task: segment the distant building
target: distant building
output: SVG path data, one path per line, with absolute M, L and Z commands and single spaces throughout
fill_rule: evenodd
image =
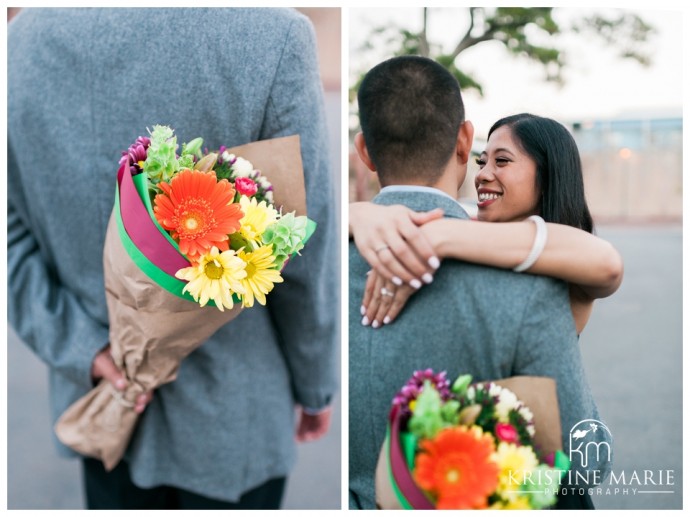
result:
M 587 199 L 596 220 L 682 220 L 682 115 L 680 109 L 666 112 L 628 114 L 613 119 L 587 119 L 570 123 L 570 128 L 579 148 L 582 157 Z

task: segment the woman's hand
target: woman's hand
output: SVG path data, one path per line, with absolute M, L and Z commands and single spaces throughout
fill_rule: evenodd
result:
M 368 275 L 361 311 L 363 316 L 362 323 L 365 326 L 370 324 L 374 328 L 378 328 L 383 324 L 389 324 L 395 319 L 402 309 L 411 295 L 417 291 L 413 287 L 406 285 L 397 286 L 379 274 L 376 270 L 371 270 Z
M 406 284 L 418 289 L 424 283 L 432 283 L 434 271 L 440 266 L 440 262 L 429 241 L 418 227 L 443 216 L 443 210 L 437 209 L 427 212 L 415 212 L 401 205 L 383 206 L 370 203 L 352 203 L 350 207 L 350 232 L 360 253 L 373 269 L 386 279 L 398 286 Z

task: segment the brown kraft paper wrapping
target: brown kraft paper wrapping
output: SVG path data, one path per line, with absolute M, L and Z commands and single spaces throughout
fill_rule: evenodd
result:
M 512 391 L 532 412 L 535 429 L 534 442 L 536 448 L 542 457 L 562 449 L 562 440 L 560 416 L 555 379 L 546 377 L 524 376 L 518 376 L 499 380 L 493 382 Z M 377 463 L 375 475 L 375 484 L 376 504 L 379 509 L 403 509 L 394 492 L 390 480 L 384 443 L 381 448 Z
M 111 215 L 106 234 L 103 256 L 106 299 L 108 308 L 110 348 L 115 364 L 125 372 L 129 385 L 124 393 L 117 393 L 110 383 L 103 380 L 91 391 L 71 405 L 56 422 L 55 431 L 61 442 L 83 455 L 100 459 L 108 471 L 112 470 L 123 457 L 138 419 L 132 404 L 138 395 L 174 380 L 182 360 L 222 326 L 236 317 L 242 309 L 240 303 L 222 312 L 214 306 L 201 307 L 196 303 L 176 296 L 159 286 L 136 266 L 121 243 L 115 218 Z M 284 213 L 296 211 L 296 215 L 306 215 L 306 200 L 299 139 L 297 135 L 247 144 L 227 150 L 248 160 L 267 177 L 274 187 L 274 202 L 277 209 L 282 205 Z

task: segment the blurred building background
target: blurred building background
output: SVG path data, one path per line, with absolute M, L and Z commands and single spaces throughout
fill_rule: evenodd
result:
M 682 114 L 679 108 L 676 113 L 650 113 L 610 119 L 590 119 L 571 122 L 570 127 L 578 145 L 582 158 L 587 199 L 596 221 L 682 221 L 682 173 L 683 167 Z

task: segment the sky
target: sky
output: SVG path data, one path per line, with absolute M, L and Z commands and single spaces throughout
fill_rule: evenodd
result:
M 474 123 L 478 135 L 485 135 L 492 123 L 503 116 L 525 111 L 567 122 L 604 118 L 667 115 L 682 116 L 682 11 L 629 9 L 657 29 L 648 45 L 652 59 L 652 66 L 644 67 L 633 61 L 619 58 L 614 50 L 598 39 L 569 33 L 555 40 L 566 53 L 568 65 L 564 72 L 565 85 L 561 88 L 544 81 L 544 72 L 541 65 L 509 55 L 499 42 L 481 44 L 461 54 L 455 64 L 476 76 L 484 88 L 484 98 L 469 90 L 463 94 L 468 116 Z M 371 28 L 394 24 L 417 32 L 422 26 L 422 8 L 391 9 L 351 8 L 349 52 L 352 85 L 352 71 L 363 71 L 389 56 L 376 49 L 363 53 L 361 47 L 364 41 L 374 41 L 370 36 Z M 429 15 L 428 38 L 448 50 L 454 46 L 467 29 L 469 18 L 465 8 L 435 8 Z M 564 28 L 573 20 L 594 13 L 615 14 L 615 8 L 585 9 L 563 7 L 554 9 L 554 19 Z

